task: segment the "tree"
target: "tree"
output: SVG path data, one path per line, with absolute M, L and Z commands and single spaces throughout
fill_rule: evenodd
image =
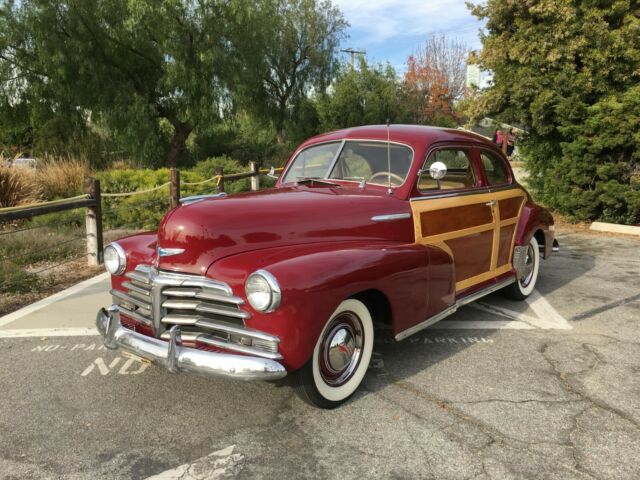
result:
M 251 13 L 256 7 L 247 1 L 145 0 L 126 2 L 115 0 L 72 0 L 65 2 L 54 0 L 25 0 L 17 3 L 7 2 L 0 7 L 0 76 L 3 98 L 13 103 L 25 98 L 35 99 L 34 109 L 40 99 L 51 104 L 53 109 L 69 108 L 84 112 L 88 121 L 104 122 L 114 130 L 132 129 L 151 124 L 160 132 L 164 121 L 171 128 L 171 139 L 166 156 L 166 163 L 173 166 L 185 149 L 187 140 L 196 127 L 218 122 L 231 104 L 230 93 L 245 83 L 251 82 L 253 51 L 258 51 L 252 23 L 257 17 Z
M 530 131 L 520 144 L 526 156 L 530 174 L 529 184 L 542 201 L 564 213 L 581 220 L 601 219 L 626 223 L 640 223 L 640 180 L 638 122 L 640 115 L 640 92 L 637 86 L 640 79 L 640 4 L 634 0 L 606 0 L 598 2 L 584 2 L 577 0 L 540 0 L 536 2 L 509 2 L 490 0 L 485 4 L 472 6 L 472 13 L 486 21 L 487 34 L 482 39 L 481 67 L 493 71 L 493 86 L 484 94 L 487 111 L 508 122 L 521 122 Z
M 331 88 L 331 93 L 320 96 L 317 105 L 321 128 L 324 131 L 366 124 L 383 124 L 388 120 L 396 123 L 405 122 L 407 118 L 401 91 L 394 69 L 388 63 L 385 67 L 381 65 L 369 66 L 362 57 L 356 70 L 346 65 L 342 66 Z
M 404 82 L 409 101 L 413 107 L 413 122 L 421 124 L 444 124 L 450 126 L 455 125 L 457 116 L 454 112 L 454 103 L 462 97 L 465 88 L 466 60 L 468 53 L 468 49 L 464 43 L 453 40 L 448 40 L 444 35 L 440 36 L 433 35 L 417 53 L 408 58 Z
M 283 143 L 285 123 L 290 112 L 310 91 L 323 92 L 333 75 L 336 65 L 336 51 L 348 25 L 339 10 L 331 5 L 331 1 L 303 0 L 272 0 L 270 7 L 268 28 L 264 30 L 265 35 L 264 40 L 265 51 L 263 72 L 262 76 L 266 111 L 274 122 L 279 143 Z

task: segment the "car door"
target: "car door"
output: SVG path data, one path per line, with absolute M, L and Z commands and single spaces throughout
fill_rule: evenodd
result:
M 499 209 L 503 205 L 510 215 L 514 207 L 509 199 L 516 195 L 502 191 L 491 191 L 481 170 L 476 150 L 471 146 L 443 146 L 432 150 L 428 155 L 418 182 L 419 197 L 412 199 L 411 203 L 414 220 L 416 242 L 439 247 L 452 257 L 455 271 L 455 294 L 491 279 L 510 269 L 498 268 L 500 247 L 502 243 L 502 226 Z M 438 182 L 430 177 L 428 167 L 435 162 L 443 162 L 447 168 L 447 174 Z M 517 217 L 510 216 L 504 226 L 509 227 L 517 222 Z M 508 203 L 501 204 L 504 199 Z
M 496 224 L 494 248 L 491 266 L 494 277 L 510 271 L 512 267 L 512 257 L 514 249 L 515 235 L 522 209 L 526 201 L 526 193 L 513 179 L 504 159 L 495 153 L 487 149 L 479 149 L 478 154 L 479 164 L 481 168 L 485 183 L 490 191 Z

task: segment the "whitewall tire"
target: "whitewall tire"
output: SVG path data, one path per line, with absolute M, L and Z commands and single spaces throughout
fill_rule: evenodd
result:
M 311 360 L 300 370 L 298 391 L 304 400 L 316 406 L 327 409 L 334 408 L 345 402 L 356 390 L 363 380 L 370 362 L 374 341 L 374 331 L 372 317 L 365 304 L 355 299 L 347 299 L 338 306 L 325 325 L 316 343 Z
M 532 236 L 527 246 L 527 250 L 524 265 L 524 271 L 518 277 L 514 283 L 505 288 L 504 292 L 509 297 L 518 300 L 523 300 L 529 296 L 534 290 L 538 278 L 540 259 L 539 245 L 536 238 Z

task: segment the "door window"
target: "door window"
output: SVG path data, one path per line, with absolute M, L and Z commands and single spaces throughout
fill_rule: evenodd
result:
M 471 188 L 477 186 L 477 180 L 468 152 L 463 149 L 440 149 L 431 154 L 424 166 L 424 172 L 420 175 L 418 187 L 421 192 L 429 192 L 435 190 L 454 190 L 458 189 Z M 445 175 L 439 182 L 432 178 L 428 170 L 430 166 L 436 162 L 441 162 L 446 166 L 447 170 Z
M 508 183 L 508 175 L 506 169 L 502 160 L 493 155 L 488 152 L 481 152 L 480 156 L 487 180 L 490 185 L 499 185 Z

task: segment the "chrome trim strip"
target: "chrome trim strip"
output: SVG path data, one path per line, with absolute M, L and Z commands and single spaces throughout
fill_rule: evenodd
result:
M 275 336 L 259 331 L 251 329 L 243 328 L 237 326 L 226 322 L 210 320 L 199 316 L 176 314 L 171 314 L 163 317 L 163 323 L 184 325 L 189 326 L 196 326 L 207 329 L 221 331 L 229 333 L 278 344 L 280 341 L 279 337 Z
M 245 303 L 243 299 L 235 296 L 229 297 L 204 291 L 190 290 L 182 288 L 168 288 L 162 291 L 164 295 L 169 296 L 191 298 L 216 301 L 238 305 L 242 305 Z
M 111 288 L 110 293 L 111 295 L 116 298 L 133 304 L 141 308 L 146 310 L 150 307 L 149 303 L 142 300 L 129 295 L 120 291 Z
M 122 287 L 135 292 L 142 295 L 146 296 L 150 296 L 150 290 L 139 286 L 127 281 L 126 281 L 122 283 Z
M 186 249 L 180 248 L 164 248 L 157 246 L 157 253 L 159 257 L 163 257 L 172 256 L 184 253 Z
M 170 299 L 162 302 L 162 308 L 184 310 L 192 310 L 236 318 L 245 319 L 252 317 L 249 313 L 241 310 L 236 310 L 220 306 L 205 304 L 198 301 L 174 299 Z
M 342 139 L 337 139 L 322 141 L 305 146 L 304 148 L 297 151 L 292 155 L 291 160 L 286 167 L 288 169 L 282 171 L 280 178 L 285 179 L 288 172 L 300 153 L 309 148 L 320 145 L 332 143 L 341 143 L 337 156 L 333 159 L 329 169 L 323 180 L 351 181 L 353 180 L 337 179 L 332 179 L 328 177 L 331 173 L 343 149 L 346 142 L 363 142 L 389 144 L 404 146 L 410 149 L 412 153 L 411 162 L 405 178 L 402 184 L 393 187 L 394 189 L 404 186 L 409 178 L 415 161 L 415 151 L 412 145 L 396 140 L 387 141 L 386 139 L 354 138 L 343 137 Z M 371 184 L 378 186 L 386 186 L 381 184 Z M 296 182 L 286 182 L 287 184 Z
M 427 194 L 425 196 L 409 198 L 410 202 L 427 200 L 432 199 L 464 196 L 471 195 L 490 193 L 507 190 L 514 189 L 525 190 L 520 185 L 512 184 L 494 188 L 488 187 L 479 187 L 467 190 L 457 190 L 446 193 L 436 194 L 433 195 Z
M 227 195 L 224 191 L 220 193 L 212 194 L 196 195 L 180 198 L 179 201 L 180 204 L 185 205 L 198 202 L 206 199 L 213 198 L 221 198 Z
M 197 341 L 216 347 L 226 349 L 237 351 L 245 354 L 258 356 L 263 358 L 267 358 L 273 360 L 280 360 L 283 358 L 281 354 L 276 352 L 269 352 L 265 350 L 260 350 L 239 344 L 236 344 L 223 341 L 207 334 L 201 334 L 196 337 Z
M 424 321 L 409 328 L 399 333 L 395 336 L 395 340 L 398 341 L 402 340 L 432 325 L 454 313 L 457 311 L 457 306 L 458 305 L 454 304 L 441 312 L 429 318 Z
M 403 219 L 407 219 L 411 218 L 411 213 L 397 213 L 399 214 L 394 214 L 380 215 L 371 217 L 371 220 L 375 222 L 380 222 L 393 221 Z
M 456 302 L 457 306 L 460 307 L 466 305 L 475 301 L 487 295 L 503 288 L 515 282 L 515 277 L 511 277 L 504 280 L 496 284 L 488 286 L 486 288 L 468 295 L 464 297 Z
M 116 306 L 120 312 L 140 322 L 149 327 L 151 327 L 151 320 L 148 318 L 136 312 L 130 310 L 120 305 L 116 305 Z
M 139 334 L 121 326 L 118 306 L 111 306 L 108 310 L 100 309 L 96 318 L 96 326 L 99 332 L 104 338 L 104 343 L 107 348 L 114 349 L 121 348 L 139 356 L 161 365 L 174 372 L 188 372 L 202 374 L 211 377 L 219 377 L 243 380 L 275 380 L 285 377 L 287 372 L 283 365 L 272 359 L 205 351 L 187 347 L 177 344 L 180 340 L 180 331 L 179 326 L 175 326 L 171 329 L 169 342 Z
M 148 271 L 146 274 L 140 272 L 137 267 L 136 270 L 129 272 L 126 273 L 125 276 L 130 279 L 138 282 L 141 283 L 149 285 L 150 284 L 150 280 L 148 275 Z
M 399 333 L 395 336 L 395 340 L 398 341 L 402 340 L 432 325 L 456 312 L 457 309 L 487 295 L 507 286 L 515 281 L 515 277 L 512 277 L 474 293 L 457 300 L 455 304 L 420 323 L 413 326 Z

